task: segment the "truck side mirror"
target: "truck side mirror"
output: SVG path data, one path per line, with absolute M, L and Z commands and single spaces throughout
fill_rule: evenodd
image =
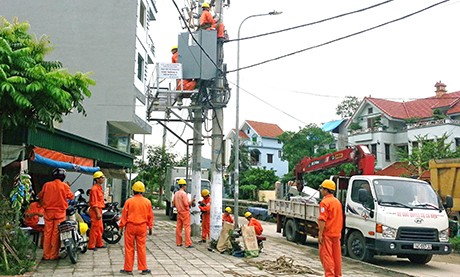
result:
M 175 191 L 175 186 L 173 185 L 170 187 L 170 191 L 173 192 Z
M 453 200 L 452 196 L 448 195 L 447 194 L 445 201 L 445 205 L 443 206 L 447 209 L 451 209 L 453 206 Z

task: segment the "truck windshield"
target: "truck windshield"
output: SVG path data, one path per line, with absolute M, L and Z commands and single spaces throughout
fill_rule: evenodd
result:
M 377 179 L 373 181 L 378 203 L 384 205 L 420 209 L 440 209 L 442 206 L 437 195 L 433 189 L 428 183 L 415 181 L 399 180 L 391 180 Z

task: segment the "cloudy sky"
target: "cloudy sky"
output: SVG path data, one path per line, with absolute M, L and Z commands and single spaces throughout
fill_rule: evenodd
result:
M 460 0 L 448 1 L 417 14 L 379 28 L 306 51 L 302 50 L 350 35 L 406 16 L 442 1 L 438 0 L 395 0 L 375 8 L 321 23 L 248 40 L 240 41 L 240 67 L 244 67 L 286 55 L 287 57 L 240 71 L 240 123 L 246 119 L 278 124 L 284 130 L 294 131 L 308 123 L 320 124 L 338 118 L 334 108 L 348 95 L 361 97 L 369 96 L 400 101 L 434 96 L 434 83 L 440 80 L 446 84 L 449 92 L 460 91 L 460 48 L 458 34 L 460 23 Z M 383 2 L 383 0 L 330 0 L 316 1 L 294 0 L 290 1 L 258 0 L 245 1 L 232 0 L 229 7 L 224 9 L 224 20 L 230 39 L 236 39 L 238 28 L 243 19 L 250 15 L 267 13 L 271 11 L 282 11 L 281 15 L 250 18 L 241 26 L 241 37 L 252 36 L 294 27 L 358 10 Z M 156 1 L 158 12 L 153 33 L 156 50 L 155 62 L 170 62 L 170 46 L 177 44 L 177 35 L 185 30 L 181 29 L 177 11 L 172 0 Z M 224 112 L 224 133 L 235 127 L 235 114 L 236 72 L 227 74 L 233 96 Z M 236 70 L 237 42 L 229 42 L 224 45 L 225 62 L 229 71 Z M 154 126 L 154 134 L 147 139 L 147 143 L 161 144 L 161 128 Z M 180 134 L 184 124 L 170 124 L 171 128 Z M 189 0 L 174 0 L 180 8 Z M 208 157 L 210 147 L 206 144 L 203 154 Z M 172 135 L 168 135 L 169 144 L 177 141 Z M 184 134 L 185 139 L 193 135 L 187 129 Z

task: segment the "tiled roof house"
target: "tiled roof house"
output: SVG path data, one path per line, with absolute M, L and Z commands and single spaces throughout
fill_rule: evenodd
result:
M 416 138 L 420 136 L 429 139 L 435 139 L 445 134 L 449 135 L 447 143 L 452 143 L 452 150 L 460 145 L 460 91 L 447 93 L 445 84 L 439 81 L 435 85 L 435 95 L 431 97 L 405 102 L 400 102 L 383 99 L 368 97 L 364 98 L 356 112 L 347 123 L 348 135 L 348 141 L 350 145 L 363 144 L 368 145 L 372 153 L 376 156 L 377 160 L 376 169 L 382 169 L 398 160 L 397 153 L 398 148 L 411 152 L 413 147 L 418 147 Z

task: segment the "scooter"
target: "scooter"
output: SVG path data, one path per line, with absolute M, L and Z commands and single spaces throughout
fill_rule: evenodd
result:
M 110 244 L 115 244 L 120 241 L 122 236 L 119 230 L 118 222 L 120 219 L 119 213 L 118 202 L 112 203 L 106 203 L 106 207 L 102 211 L 102 217 L 104 229 L 103 234 L 103 240 Z M 91 220 L 89 214 L 89 205 L 86 203 L 78 203 L 77 206 L 80 216 L 83 218 L 84 222 L 88 224 L 89 228 L 91 228 Z
M 69 256 L 70 260 L 73 264 L 77 263 L 78 257 L 78 253 L 85 253 L 88 248 L 88 240 L 86 235 L 88 228 L 88 226 L 78 214 L 76 215 L 75 203 L 71 201 L 66 211 L 66 220 L 60 223 L 58 226 L 61 242 L 61 249 L 60 254 Z

